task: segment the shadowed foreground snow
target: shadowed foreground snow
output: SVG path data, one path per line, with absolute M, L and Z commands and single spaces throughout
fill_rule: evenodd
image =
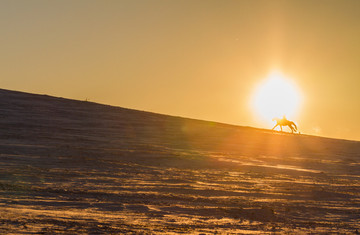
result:
M 360 230 L 360 142 L 287 134 L 265 130 L 174 117 L 72 100 L 0 90 L 0 233 L 140 233 L 275 233 L 355 233 Z

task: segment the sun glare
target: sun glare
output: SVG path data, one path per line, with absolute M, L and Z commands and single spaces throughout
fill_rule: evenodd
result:
M 297 88 L 296 85 L 279 73 L 272 73 L 265 81 L 258 86 L 254 94 L 252 101 L 252 106 L 258 116 L 259 116 L 265 121 L 269 122 L 275 117 L 281 117 L 285 115 L 287 117 L 294 118 L 299 108 L 300 102 L 300 93 Z

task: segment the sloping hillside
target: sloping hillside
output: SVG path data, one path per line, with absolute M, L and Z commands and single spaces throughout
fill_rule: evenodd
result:
M 270 233 L 274 232 L 293 233 L 305 232 L 326 233 L 333 232 L 354 233 L 360 230 L 360 142 L 281 133 L 267 130 L 236 126 L 163 115 L 85 102 L 4 90 L 0 90 L 0 233 L 52 233 L 56 232 L 85 233 L 163 233 L 167 232 L 180 233 Z

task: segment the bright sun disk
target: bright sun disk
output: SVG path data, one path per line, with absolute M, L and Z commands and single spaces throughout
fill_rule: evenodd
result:
M 282 117 L 285 115 L 286 117 L 293 118 L 297 112 L 299 108 L 300 102 L 300 94 L 295 84 L 294 84 L 288 79 L 287 79 L 282 75 L 278 73 L 272 73 L 263 83 L 258 86 L 254 94 L 252 102 L 252 106 L 258 115 L 263 119 L 267 121 L 271 121 L 275 117 Z

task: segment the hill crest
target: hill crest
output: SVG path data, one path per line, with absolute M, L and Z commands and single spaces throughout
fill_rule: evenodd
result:
M 289 234 L 314 233 L 355 233 L 360 230 L 358 221 L 360 186 L 360 142 L 301 135 L 284 134 L 267 130 L 176 117 L 86 102 L 47 96 L 0 90 L 0 206 L 0 233 L 81 233 L 91 234 L 114 233 L 118 234 L 133 233 L 190 233 L 212 233 L 216 231 L 221 234 L 238 233 L 285 233 Z

